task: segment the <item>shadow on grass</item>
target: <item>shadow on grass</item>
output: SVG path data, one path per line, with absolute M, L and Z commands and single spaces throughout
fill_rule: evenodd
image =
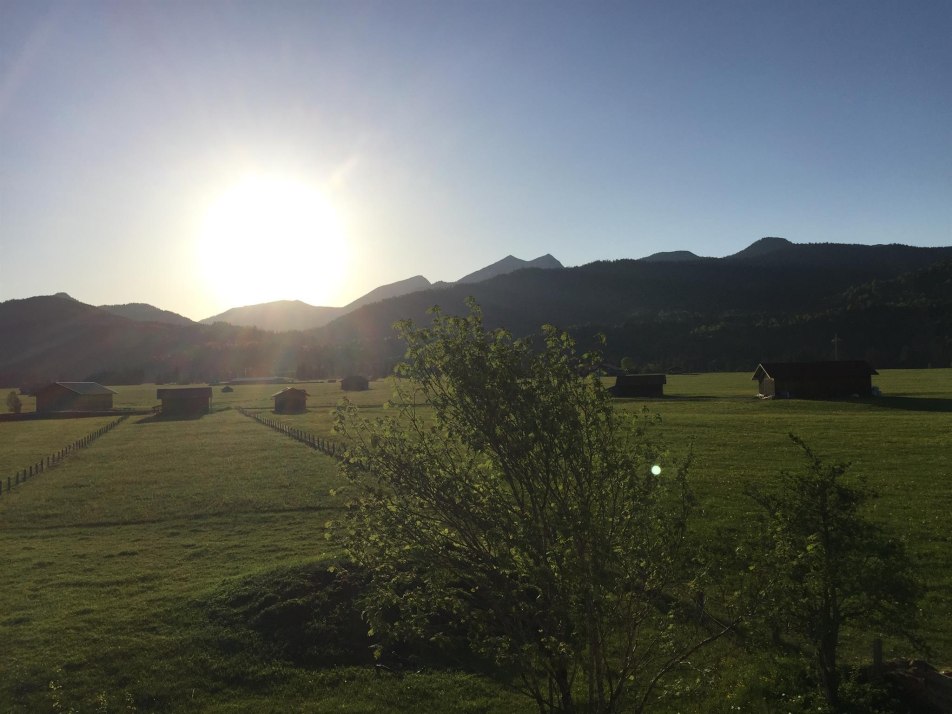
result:
M 872 405 L 887 409 L 928 412 L 952 412 L 952 399 L 947 398 L 921 397 L 883 396 L 867 401 Z
M 698 402 L 753 401 L 755 397 L 743 395 L 716 396 L 712 395 L 664 395 L 660 397 L 613 397 L 614 401 L 622 403 L 629 403 L 648 402 L 652 403 L 689 402 Z
M 144 424 L 156 422 L 191 421 L 198 420 L 205 416 L 205 412 L 193 414 L 170 414 L 168 415 L 160 413 L 150 415 L 136 421 L 135 424 Z
M 734 401 L 753 401 L 754 397 L 745 395 L 741 396 L 734 395 L 724 396 L 698 395 L 666 395 L 657 401 L 676 402 L 693 402 Z

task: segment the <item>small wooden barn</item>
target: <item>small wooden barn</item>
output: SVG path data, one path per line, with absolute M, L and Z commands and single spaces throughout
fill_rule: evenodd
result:
M 292 413 L 302 413 L 306 411 L 306 402 L 308 395 L 304 389 L 288 387 L 272 395 L 274 402 L 274 412 L 287 414 Z
M 621 374 L 616 376 L 615 386 L 608 388 L 615 397 L 662 397 L 666 378 L 666 374 Z
M 878 374 L 866 361 L 826 361 L 824 362 L 780 362 L 759 364 L 752 378 L 758 382 L 760 395 L 767 397 L 786 397 L 819 399 L 857 396 L 870 396 L 872 389 L 871 376 Z
M 367 377 L 356 375 L 353 375 L 342 378 L 340 384 L 343 391 L 363 391 L 369 389 L 369 381 Z
M 160 413 L 164 416 L 196 416 L 209 412 L 212 394 L 212 387 L 187 387 L 185 388 L 163 388 L 157 389 L 157 397 L 161 402 Z
M 95 382 L 55 382 L 39 389 L 35 392 L 36 402 L 36 412 L 41 413 L 71 411 L 92 412 L 113 410 L 113 396 L 116 392 Z

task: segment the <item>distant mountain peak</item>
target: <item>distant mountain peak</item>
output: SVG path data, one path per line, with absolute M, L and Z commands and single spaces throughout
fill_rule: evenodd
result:
M 378 287 L 342 308 L 342 314 L 356 309 L 364 305 L 414 292 L 428 289 L 433 286 L 428 279 L 421 275 L 417 275 L 410 278 Z
M 325 324 L 336 316 L 340 308 L 311 305 L 299 300 L 279 300 L 270 302 L 243 306 L 229 309 L 222 313 L 198 321 L 204 324 L 213 324 L 217 322 L 223 322 L 238 326 L 251 327 L 278 332 L 294 330 L 304 330 Z
M 550 254 L 546 254 L 532 260 L 528 261 L 517 258 L 510 254 L 498 261 L 463 277 L 456 281 L 457 284 L 463 284 L 481 282 L 497 276 L 528 268 L 551 269 L 560 269 L 564 267 L 559 261 Z
M 677 251 L 657 252 L 641 259 L 646 262 L 685 262 L 702 260 L 702 258 L 690 251 L 684 250 Z
M 308 330 L 323 326 L 335 319 L 364 305 L 422 290 L 428 289 L 432 285 L 422 274 L 413 277 L 378 287 L 343 307 L 314 306 L 299 300 L 282 300 L 234 308 L 200 321 L 205 324 L 224 322 L 240 326 L 249 326 L 277 332 L 292 330 Z
M 794 243 L 782 237 L 763 237 L 737 253 L 726 257 L 736 259 L 754 258 L 784 250 L 794 247 Z
M 146 303 L 129 303 L 118 305 L 100 305 L 98 309 L 132 320 L 143 322 L 153 322 L 178 325 L 186 325 L 193 324 L 193 321 L 177 313 L 158 308 Z

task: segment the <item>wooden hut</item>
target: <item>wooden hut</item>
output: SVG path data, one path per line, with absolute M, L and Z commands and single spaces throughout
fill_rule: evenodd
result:
M 274 412 L 287 414 L 294 413 L 302 413 L 306 411 L 306 401 L 308 394 L 304 389 L 288 387 L 272 395 L 274 402 Z
M 367 377 L 356 375 L 351 375 L 341 379 L 341 389 L 345 391 L 363 391 L 369 389 L 369 381 Z
M 186 388 L 163 388 L 157 389 L 157 397 L 161 402 L 160 413 L 164 416 L 196 416 L 209 412 L 212 394 L 212 387 L 188 387 Z
M 616 383 L 609 390 L 615 397 L 663 397 L 663 388 L 666 383 L 666 374 L 621 374 L 616 376 Z
M 113 396 L 116 392 L 95 382 L 55 382 L 39 389 L 35 392 L 36 400 L 36 412 L 41 413 L 72 411 L 87 412 L 108 411 L 113 409 Z
M 871 376 L 878 374 L 866 361 L 827 361 L 825 362 L 780 362 L 759 364 L 752 378 L 758 382 L 760 395 L 767 397 L 786 397 L 819 399 L 858 396 L 870 396 L 872 389 Z

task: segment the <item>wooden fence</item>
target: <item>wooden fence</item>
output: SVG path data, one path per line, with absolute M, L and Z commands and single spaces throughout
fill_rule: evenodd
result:
M 270 417 L 253 412 L 243 407 L 236 407 L 237 411 L 246 416 L 285 435 L 327 455 L 340 459 L 342 458 L 345 450 L 342 444 L 333 440 L 320 437 L 300 429 L 293 428 Z
M 87 446 L 100 437 L 112 430 L 119 424 L 128 418 L 128 415 L 123 415 L 108 424 L 73 442 L 65 447 L 22 470 L 18 470 L 14 475 L 6 478 L 6 489 L 0 476 L 0 496 L 10 493 L 13 488 L 18 486 L 48 469 L 58 464 L 74 452 Z

